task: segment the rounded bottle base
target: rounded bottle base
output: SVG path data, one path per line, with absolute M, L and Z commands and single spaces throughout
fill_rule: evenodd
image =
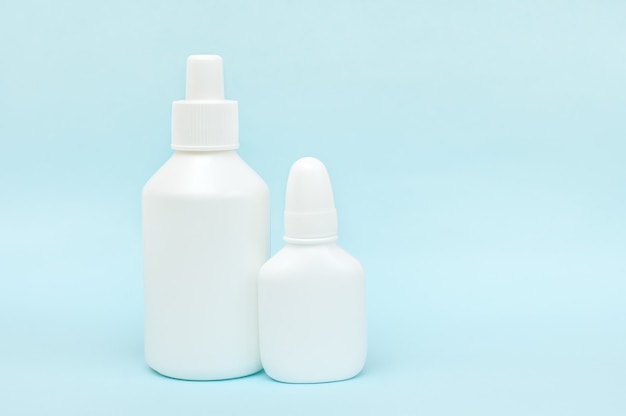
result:
M 230 371 L 192 371 L 160 367 L 147 363 L 151 369 L 160 375 L 174 379 L 192 381 L 216 381 L 240 378 L 256 374 L 262 370 L 262 366 L 259 364 L 252 367 Z

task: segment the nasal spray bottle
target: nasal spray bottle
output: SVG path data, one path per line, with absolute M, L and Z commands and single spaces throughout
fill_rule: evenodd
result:
M 325 166 L 316 158 L 302 158 L 293 165 L 288 178 L 284 218 L 286 245 L 261 268 L 259 276 L 259 322 L 261 357 L 265 372 L 275 380 L 294 383 L 307 383 L 337 381 L 353 377 L 363 369 L 366 356 L 366 319 L 364 271 L 359 262 L 337 245 L 337 218 L 331 184 Z
M 172 148 L 176 151 L 145 185 L 142 197 L 144 255 L 145 323 L 145 357 L 148 365 L 161 374 L 175 378 L 194 380 L 213 380 L 239 377 L 255 373 L 261 369 L 258 342 L 257 287 L 258 270 L 269 255 L 269 194 L 267 184 L 238 156 L 238 102 L 224 99 L 222 59 L 214 55 L 193 55 L 187 59 L 186 100 L 174 101 L 172 109 Z

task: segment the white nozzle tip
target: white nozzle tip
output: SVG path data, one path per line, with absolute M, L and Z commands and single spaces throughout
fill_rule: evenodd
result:
M 186 100 L 224 100 L 223 71 L 223 66 L 221 57 L 217 55 L 190 55 L 187 60 L 187 73 L 186 96 Z
M 297 239 L 316 239 L 336 236 L 337 231 L 336 216 L 332 187 L 328 173 L 323 163 L 318 159 L 311 157 L 306 157 L 298 160 L 292 165 L 287 182 L 285 209 L 285 237 Z
M 320 160 L 312 157 L 306 157 L 298 160 L 292 165 L 288 179 L 285 211 L 294 212 L 308 212 L 327 211 L 335 209 L 332 188 L 329 176 L 326 168 Z

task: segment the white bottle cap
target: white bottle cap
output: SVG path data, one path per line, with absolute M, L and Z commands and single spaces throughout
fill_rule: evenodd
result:
M 172 148 L 177 150 L 196 151 L 210 151 L 234 149 L 238 149 L 238 110 L 236 101 L 224 99 L 223 72 L 222 58 L 217 55 L 191 55 L 187 60 L 186 99 L 172 102 Z
M 296 161 L 291 168 L 287 183 L 284 219 L 285 234 L 284 238 L 286 242 L 297 243 L 317 243 L 337 240 L 337 217 L 334 202 L 332 187 L 328 173 L 324 165 L 320 160 L 310 157 L 305 157 Z

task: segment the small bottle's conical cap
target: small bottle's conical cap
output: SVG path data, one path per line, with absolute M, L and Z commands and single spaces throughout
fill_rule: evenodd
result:
M 300 159 L 294 163 L 290 171 L 287 184 L 285 207 L 285 240 L 289 242 L 308 241 L 314 242 L 319 241 L 331 241 L 337 239 L 337 220 L 332 188 L 329 176 L 325 166 L 320 160 L 310 157 Z

